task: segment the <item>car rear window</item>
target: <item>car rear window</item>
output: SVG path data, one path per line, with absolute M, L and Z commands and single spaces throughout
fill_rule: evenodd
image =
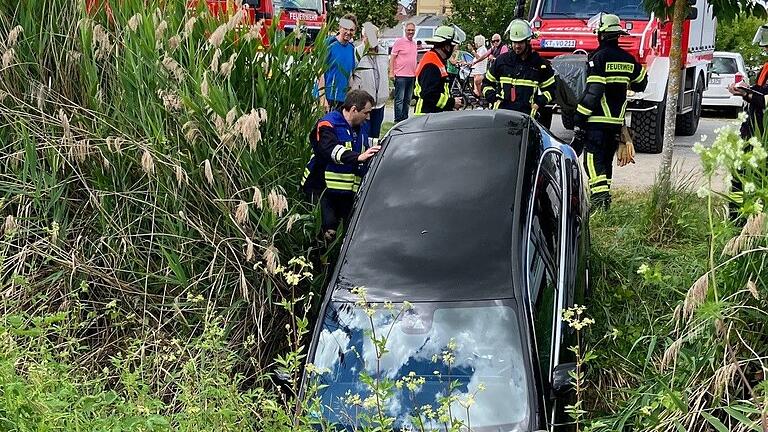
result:
M 711 68 L 713 73 L 720 74 L 734 74 L 738 73 L 738 66 L 735 58 L 725 57 L 714 57 Z
M 384 150 L 365 197 L 340 270 L 340 282 L 352 286 L 366 286 L 372 291 L 385 292 L 388 300 L 404 299 L 409 301 L 438 299 L 465 300 L 510 296 L 511 272 L 512 228 L 514 210 L 518 204 L 515 200 L 521 144 L 521 128 L 497 128 L 459 129 L 405 134 L 393 136 Z

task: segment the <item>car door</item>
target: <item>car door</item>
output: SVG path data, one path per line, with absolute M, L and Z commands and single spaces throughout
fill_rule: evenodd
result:
M 563 335 L 562 311 L 566 301 L 564 258 L 565 215 L 567 203 L 564 197 L 564 159 L 562 153 L 554 147 L 543 152 L 538 166 L 529 208 L 527 227 L 527 271 L 528 291 L 533 324 L 534 337 L 539 364 L 542 387 L 545 391 L 545 402 L 551 423 L 555 407 L 551 398 L 546 396 L 550 394 L 553 371 L 560 363 Z

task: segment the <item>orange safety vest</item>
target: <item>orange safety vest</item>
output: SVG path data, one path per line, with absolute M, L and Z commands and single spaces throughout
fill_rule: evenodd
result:
M 764 86 L 768 80 L 768 63 L 765 63 L 758 77 L 756 84 L 759 86 Z
M 448 74 L 445 65 L 435 51 L 429 50 L 423 57 L 419 63 L 416 70 L 416 78 L 420 75 L 422 69 L 427 65 L 432 64 L 438 67 L 440 71 L 442 79 L 448 76 Z
M 419 77 L 423 68 L 428 65 L 433 65 L 438 67 L 442 79 L 448 78 L 448 74 L 445 65 L 436 52 L 431 50 L 427 52 L 419 63 L 416 70 L 416 81 L 414 89 L 414 94 L 417 99 L 416 105 L 414 111 L 414 115 L 420 115 L 425 114 L 423 105 L 424 101 L 421 97 L 421 85 L 419 81 Z M 447 81 L 445 81 L 443 92 L 441 94 L 436 107 L 438 110 L 442 111 L 447 104 L 451 94 Z M 432 108 L 429 109 L 431 113 Z

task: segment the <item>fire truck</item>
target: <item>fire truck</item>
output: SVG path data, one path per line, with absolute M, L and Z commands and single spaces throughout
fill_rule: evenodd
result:
M 662 151 L 667 83 L 670 75 L 671 21 L 646 12 L 639 0 L 537 0 L 532 3 L 528 18 L 538 35 L 532 42 L 533 48 L 546 58 L 551 59 L 556 72 L 558 58 L 574 57 L 566 54 L 583 54 L 584 58 L 598 48 L 598 39 L 587 24 L 588 20 L 601 12 L 616 14 L 622 19 L 622 27 L 631 34 L 618 39 L 620 46 L 630 53 L 647 68 L 649 81 L 645 92 L 629 93 L 627 111 L 628 125 L 633 129 L 636 149 L 643 152 L 658 153 Z M 706 0 L 688 0 L 690 12 L 683 25 L 682 48 L 684 54 L 678 108 L 676 115 L 676 134 L 690 136 L 696 133 L 701 113 L 702 95 L 708 84 L 708 66 L 712 60 L 715 46 L 716 19 L 711 6 Z M 573 117 L 562 116 L 566 127 L 572 128 Z
M 247 10 L 245 24 L 252 24 L 263 20 L 262 37 L 267 42 L 266 30 L 276 19 L 278 28 L 287 34 L 299 30 L 306 36 L 306 45 L 311 45 L 317 37 L 326 20 L 327 13 L 324 0 L 244 0 L 241 6 Z M 233 0 L 206 0 L 207 6 L 214 16 L 228 15 L 237 9 Z

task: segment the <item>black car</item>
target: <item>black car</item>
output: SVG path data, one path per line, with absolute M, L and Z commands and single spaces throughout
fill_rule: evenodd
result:
M 359 427 L 371 410 L 392 419 L 394 430 L 443 430 L 435 412 L 449 406 L 451 418 L 470 424 L 473 431 L 546 431 L 562 421 L 574 361 L 567 347 L 575 344 L 572 331 L 562 320 L 562 310 L 582 302 L 587 287 L 588 207 L 582 175 L 575 153 L 528 116 L 517 112 L 482 110 L 423 115 L 400 123 L 390 131 L 362 186 L 336 268 L 321 309 L 309 352 L 310 372 L 305 372 L 305 388 L 311 380 L 321 386 L 315 397 L 323 407 L 315 413 L 345 431 Z M 373 406 L 371 382 L 382 382 L 389 394 L 381 414 Z M 379 357 L 373 341 L 385 339 L 387 352 Z

